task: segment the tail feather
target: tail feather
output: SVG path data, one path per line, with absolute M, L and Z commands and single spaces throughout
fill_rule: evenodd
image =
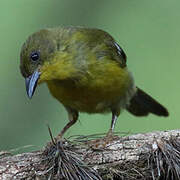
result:
M 137 88 L 137 91 L 133 98 L 131 100 L 129 105 L 126 109 L 131 113 L 136 116 L 146 116 L 150 113 L 160 116 L 168 116 L 169 114 L 166 108 L 164 107 L 158 102 L 150 96 L 143 91 L 141 89 Z

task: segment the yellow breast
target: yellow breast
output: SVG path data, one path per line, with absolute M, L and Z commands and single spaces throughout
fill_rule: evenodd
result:
M 125 98 L 128 99 L 126 96 L 129 89 L 133 87 L 133 80 L 130 74 L 126 68 L 122 68 L 118 67 L 116 63 L 108 63 L 106 64 L 90 66 L 86 74 L 76 81 L 66 80 L 65 81 L 57 80 L 47 81 L 47 84 L 52 95 L 61 102 L 64 106 L 68 106 L 77 110 L 81 112 L 93 113 L 104 112 L 109 111 L 111 106 L 118 103 Z

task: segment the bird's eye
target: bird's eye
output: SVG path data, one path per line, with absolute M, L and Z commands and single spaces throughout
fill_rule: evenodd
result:
M 30 57 L 33 62 L 34 60 L 34 62 L 38 60 L 39 60 L 40 56 L 39 52 L 32 52 Z

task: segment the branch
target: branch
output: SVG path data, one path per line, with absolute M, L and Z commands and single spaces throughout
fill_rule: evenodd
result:
M 132 136 L 118 137 L 114 138 L 105 148 L 97 149 L 90 147 L 94 142 L 98 142 L 100 140 L 90 140 L 90 136 L 81 136 L 77 137 L 72 140 L 65 140 L 56 144 L 50 143 L 42 150 L 10 156 L 0 151 L 0 179 L 4 180 L 13 179 L 73 179 L 78 180 L 83 179 L 90 180 L 98 179 L 96 180 L 105 179 L 143 179 L 180 179 L 180 135 L 179 137 L 180 130 L 172 130 L 170 131 L 164 131 L 141 134 L 131 135 Z

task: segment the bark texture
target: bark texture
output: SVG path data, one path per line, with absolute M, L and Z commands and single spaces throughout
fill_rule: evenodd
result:
M 78 180 L 82 179 L 89 180 L 98 179 L 96 180 L 105 179 L 129 179 L 127 180 L 136 179 L 176 179 L 180 179 L 180 130 L 171 130 L 169 131 L 163 131 L 119 137 L 113 138 L 110 143 L 106 145 L 106 148 L 94 148 L 93 143 L 101 142 L 101 140 L 90 140 L 93 136 L 90 137 L 80 136 L 70 140 L 65 140 L 62 142 L 55 144 L 50 142 L 43 150 L 15 155 L 10 155 L 6 152 L 0 152 L 0 180 L 19 179 L 69 179 L 69 180 L 73 179 Z

